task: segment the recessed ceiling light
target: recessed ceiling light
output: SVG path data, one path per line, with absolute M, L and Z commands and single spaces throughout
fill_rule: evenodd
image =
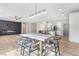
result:
M 38 15 L 43 15 L 40 13 L 38 13 Z
M 42 14 L 46 14 L 48 12 L 45 11 L 43 12 L 42 13 Z
M 30 16 L 27 18 L 33 18 L 35 16 Z
M 34 17 L 35 15 L 35 17 L 39 15 L 35 14 Z
M 57 10 L 62 11 L 62 9 L 60 8 Z

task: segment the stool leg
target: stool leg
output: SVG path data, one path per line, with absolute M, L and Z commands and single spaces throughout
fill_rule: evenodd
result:
M 44 50 L 45 55 L 43 56 L 46 56 L 46 51 L 47 53 L 46 48 L 48 47 L 45 47 L 45 52 Z
M 55 56 L 57 56 L 57 52 L 56 49 L 57 51 L 56 45 L 57 44 L 54 44 L 55 50 Z
M 22 47 L 23 49 L 23 44 L 22 42 L 21 49 L 21 55 L 24 55 L 22 54 L 23 52 Z
M 25 48 L 23 46 L 23 55 L 24 57 Z
M 30 52 L 31 47 L 29 47 L 28 54 L 30 57 L 30 54 L 31 50 Z
M 21 53 L 20 53 L 22 56 L 22 45 L 21 48 Z
M 39 47 L 37 51 L 37 56 L 39 56 Z
M 60 52 L 59 41 L 58 43 L 58 49 L 59 55 L 60 57 Z

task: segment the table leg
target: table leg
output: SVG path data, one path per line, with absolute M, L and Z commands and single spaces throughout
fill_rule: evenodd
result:
M 42 41 L 41 40 L 39 45 L 40 49 L 40 56 L 44 55 L 43 54 L 42 49 L 43 49 L 42 45 Z

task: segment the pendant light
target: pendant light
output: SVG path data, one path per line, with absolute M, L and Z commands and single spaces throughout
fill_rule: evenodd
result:
M 31 14 L 29 17 L 31 18 L 39 16 L 43 14 L 46 14 L 46 9 L 45 9 L 38 11 L 37 10 L 37 3 L 35 3 L 35 13 Z

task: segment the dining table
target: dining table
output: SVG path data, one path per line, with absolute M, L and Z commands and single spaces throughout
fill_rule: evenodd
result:
M 53 35 L 47 34 L 39 34 L 31 33 L 27 33 L 25 34 L 20 34 L 20 36 L 25 37 L 31 38 L 32 39 L 40 41 L 39 42 L 39 55 L 42 56 L 43 54 L 43 45 L 42 47 L 43 42 L 51 38 L 52 36 L 53 38 Z

